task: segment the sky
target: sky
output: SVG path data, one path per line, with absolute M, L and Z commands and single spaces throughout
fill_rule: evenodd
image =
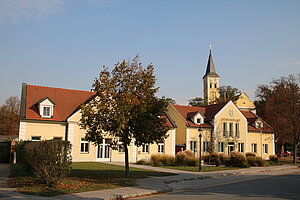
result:
M 256 87 L 261 84 L 268 84 L 272 79 L 287 75 L 300 73 L 300 0 L 253 0 L 249 1 L 219 0 L 204 1 L 199 0 L 23 0 L 0 0 L 0 106 L 11 96 L 20 96 L 22 83 L 63 88 L 85 90 L 91 90 L 93 82 L 104 65 L 112 69 L 115 63 L 132 58 L 138 54 L 144 66 L 153 63 L 159 89 L 158 95 L 173 98 L 179 104 L 187 105 L 188 100 L 198 96 L 203 97 L 202 78 L 205 72 L 209 53 L 209 45 L 212 44 L 212 52 L 216 70 L 220 78 L 220 85 L 230 85 L 244 91 L 254 100 Z

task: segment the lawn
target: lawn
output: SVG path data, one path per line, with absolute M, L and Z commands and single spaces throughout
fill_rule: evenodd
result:
M 201 172 L 205 172 L 220 171 L 229 170 L 240 169 L 242 168 L 234 167 L 223 167 L 207 166 L 202 166 L 202 168 Z M 162 166 L 165 168 L 180 170 L 188 171 L 199 172 L 199 170 L 197 166 Z
M 83 163 L 73 163 L 71 172 L 69 176 L 61 179 L 56 187 L 50 188 L 43 184 L 33 177 L 19 164 L 11 164 L 12 173 L 12 177 L 9 182 L 10 186 L 18 188 L 18 191 L 28 194 L 43 196 L 52 196 L 65 194 L 69 193 L 73 193 L 89 191 L 109 189 L 121 187 L 132 186 L 136 185 L 136 178 L 145 178 L 151 176 L 162 176 L 173 175 L 175 174 L 168 173 L 158 172 L 147 170 L 132 168 L 130 168 L 130 178 L 124 178 L 124 166 L 119 166 L 101 163 L 91 162 L 85 162 Z
M 293 156 L 289 156 L 285 157 L 279 157 L 279 160 L 280 164 L 293 164 Z M 300 160 L 298 156 L 296 159 L 297 166 L 298 165 L 300 164 Z

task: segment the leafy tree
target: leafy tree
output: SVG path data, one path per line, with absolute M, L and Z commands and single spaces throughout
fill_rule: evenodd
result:
M 189 104 L 189 106 L 197 107 L 204 106 L 205 105 L 204 100 L 204 99 L 200 97 L 196 97 L 196 98 L 188 100 Z
M 279 79 L 274 80 L 268 85 L 261 85 L 257 87 L 256 94 L 257 99 L 256 104 L 260 106 L 258 111 L 264 118 L 274 129 L 279 143 L 283 144 L 287 142 L 293 142 L 294 156 L 293 161 L 296 162 L 297 147 L 298 147 L 300 140 L 300 80 L 300 76 L 289 75 L 288 77 L 282 77 Z
M 170 98 L 166 98 L 165 100 L 170 104 L 176 104 L 176 101 L 174 99 Z
M 168 103 L 163 99 L 158 99 L 155 95 L 158 90 L 155 86 L 155 78 L 153 65 L 149 65 L 144 68 L 140 62 L 137 55 L 132 61 L 123 61 L 116 64 L 114 68 L 111 72 L 105 66 L 95 80 L 93 85 L 93 89 L 96 93 L 96 97 L 82 107 L 82 116 L 80 124 L 87 131 L 86 135 L 86 139 L 100 145 L 103 138 L 109 137 L 113 138 L 112 146 L 117 145 L 118 140 L 124 146 L 125 154 L 125 177 L 129 177 L 129 162 L 128 147 L 133 140 L 135 145 L 139 146 L 145 143 L 151 143 L 158 142 L 167 137 L 168 128 L 165 123 L 165 119 L 160 117 L 164 115 Z
M 18 135 L 19 121 L 20 101 L 16 96 L 15 96 L 8 98 L 5 103 L 5 104 L 0 107 L 0 135 Z
M 218 88 L 219 92 L 219 97 L 216 101 L 217 103 L 221 103 L 226 102 L 230 100 L 234 102 L 238 99 L 241 94 L 241 91 L 238 89 L 231 86 L 221 86 Z

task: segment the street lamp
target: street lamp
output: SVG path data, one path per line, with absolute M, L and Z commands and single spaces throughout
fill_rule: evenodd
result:
M 201 151 L 202 147 L 201 149 L 202 145 L 202 134 L 201 133 L 202 131 L 201 126 L 198 130 L 199 132 L 199 171 L 201 171 L 202 167 L 202 156 Z

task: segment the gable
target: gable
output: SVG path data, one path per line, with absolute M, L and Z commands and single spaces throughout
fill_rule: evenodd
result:
M 236 106 L 239 108 L 255 108 L 255 106 L 253 102 L 251 101 L 249 97 L 246 93 L 242 93 L 239 97 L 235 102 Z
M 225 119 L 232 120 L 236 120 L 245 121 L 243 122 L 247 123 L 247 119 L 246 118 L 242 113 L 236 106 L 232 101 L 230 101 L 216 114 L 214 119 L 217 120 L 227 120 Z

